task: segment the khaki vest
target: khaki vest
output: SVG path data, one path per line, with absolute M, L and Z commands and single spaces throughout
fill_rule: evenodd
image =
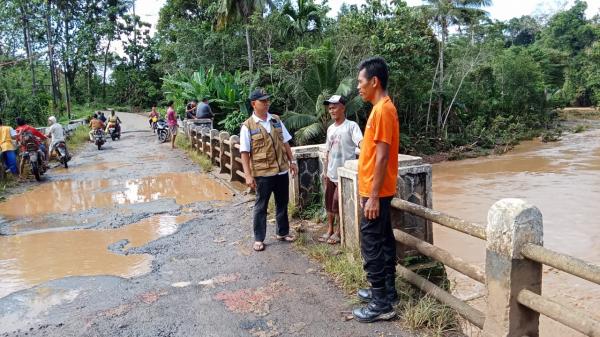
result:
M 249 130 L 251 139 L 251 163 L 252 173 L 254 177 L 267 176 L 271 176 L 288 170 L 289 166 L 283 139 L 283 131 L 281 121 L 276 115 L 271 115 L 272 119 L 269 121 L 271 124 L 271 132 L 269 133 L 259 123 L 255 122 L 252 116 L 243 123 Z

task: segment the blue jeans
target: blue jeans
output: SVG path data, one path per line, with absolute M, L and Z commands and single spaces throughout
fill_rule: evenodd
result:
M 17 163 L 16 154 L 14 150 L 9 150 L 11 151 L 6 151 L 2 152 L 2 159 L 4 163 L 5 166 L 14 174 L 18 174 Z

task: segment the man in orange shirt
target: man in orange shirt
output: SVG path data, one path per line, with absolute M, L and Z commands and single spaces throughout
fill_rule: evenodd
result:
M 363 212 L 360 226 L 361 238 L 361 251 L 368 280 L 373 288 L 359 290 L 358 297 L 369 305 L 355 309 L 352 313 L 359 322 L 368 322 L 393 319 L 396 315 L 393 305 L 398 303 L 398 296 L 395 285 L 396 244 L 392 230 L 390 215 L 391 201 L 396 191 L 399 143 L 399 122 L 396 109 L 387 93 L 388 67 L 384 59 L 377 57 L 365 60 L 359 65 L 358 86 L 359 93 L 364 101 L 370 102 L 373 106 L 367 122 L 358 165 L 358 182 Z

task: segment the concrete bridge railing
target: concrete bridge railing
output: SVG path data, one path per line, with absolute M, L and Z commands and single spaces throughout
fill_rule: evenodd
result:
M 398 259 L 413 255 L 427 256 L 485 285 L 487 293 L 487 302 L 485 311 L 478 310 L 404 266 L 397 265 L 398 274 L 417 287 L 454 309 L 463 317 L 482 330 L 485 337 L 539 337 L 539 315 L 543 314 L 588 336 L 600 337 L 600 322 L 583 310 L 563 305 L 558 298 L 550 298 L 541 295 L 543 277 L 542 266 L 546 265 L 600 285 L 600 266 L 554 251 L 543 246 L 543 227 L 542 214 L 536 207 L 518 199 L 502 199 L 489 208 L 487 226 L 466 221 L 432 209 L 432 173 L 430 165 L 422 163 L 422 158 L 400 155 L 396 195 L 392 203 L 392 220 L 395 238 L 398 244 Z M 239 138 L 217 130 L 190 125 L 185 125 L 189 130 L 189 137 L 194 148 L 210 157 L 221 173 L 229 174 L 231 180 L 244 181 L 239 150 Z M 357 249 L 360 241 L 359 223 L 362 211 L 358 193 L 357 160 L 353 160 L 338 169 L 339 181 L 340 222 L 343 246 Z M 299 175 L 290 182 L 291 199 L 300 207 L 311 200 L 310 196 L 321 191 L 320 180 L 325 153 L 323 144 L 291 148 L 299 167 Z M 469 263 L 433 244 L 432 222 L 486 241 L 486 260 L 484 269 Z

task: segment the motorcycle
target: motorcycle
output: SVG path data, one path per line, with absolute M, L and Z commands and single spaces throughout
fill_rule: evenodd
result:
M 164 143 L 170 139 L 170 132 L 167 124 L 165 120 L 163 119 L 159 119 L 156 123 L 156 130 L 158 139 L 160 143 Z
M 44 161 L 45 155 L 41 149 L 39 145 L 35 140 L 34 136 L 29 132 L 24 132 L 21 136 L 21 143 L 25 149 L 21 154 L 23 159 L 23 163 L 21 168 L 24 168 L 25 164 L 28 163 L 30 164 L 31 170 L 37 181 L 41 181 L 41 175 L 45 173 Z
M 102 145 L 105 143 L 104 131 L 101 129 L 96 129 L 94 132 L 94 142 L 98 149 L 99 150 L 101 150 Z
M 116 124 L 109 124 L 108 128 L 108 132 L 112 140 L 119 139 L 120 141 L 120 131 Z
M 68 161 L 70 161 L 71 157 L 68 153 L 67 150 L 66 143 L 63 141 L 60 142 L 55 145 L 55 150 L 57 153 L 59 161 L 66 168 L 68 168 Z

